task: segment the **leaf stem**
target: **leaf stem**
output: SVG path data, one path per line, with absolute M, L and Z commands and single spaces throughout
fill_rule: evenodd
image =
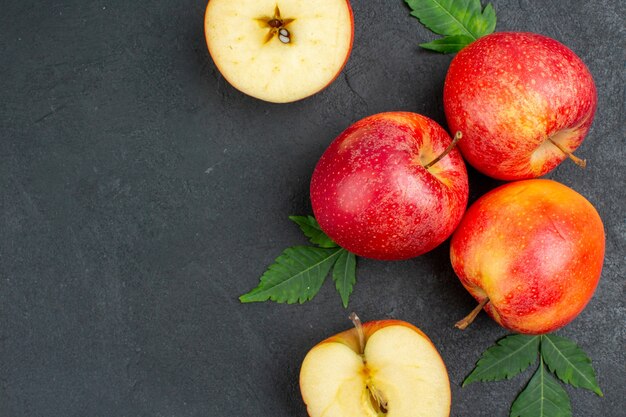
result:
M 475 319 L 480 312 L 489 301 L 489 297 L 487 297 L 481 301 L 477 307 L 472 310 L 467 316 L 460 320 L 455 324 L 455 327 L 461 330 L 465 330 Z

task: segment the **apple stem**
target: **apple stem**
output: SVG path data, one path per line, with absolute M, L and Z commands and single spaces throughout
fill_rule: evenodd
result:
M 360 319 L 355 312 L 352 312 L 349 317 L 355 327 L 356 328 L 359 339 L 359 346 L 361 356 L 364 352 L 365 344 L 365 337 L 361 320 Z
M 472 312 L 462 319 L 455 324 L 455 327 L 461 330 L 465 330 L 475 319 L 480 312 L 489 301 L 489 296 L 482 300 L 477 307 L 472 310 Z
M 444 151 L 437 157 L 429 163 L 424 166 L 425 169 L 429 169 L 432 166 L 438 162 L 448 154 L 455 147 L 458 142 L 462 137 L 462 132 L 458 131 L 455 135 L 452 141 Z
M 579 158 L 572 153 L 563 148 L 562 146 L 550 138 L 548 138 L 548 140 L 567 156 L 570 159 L 577 165 L 582 168 L 586 168 L 587 161 L 583 159 Z

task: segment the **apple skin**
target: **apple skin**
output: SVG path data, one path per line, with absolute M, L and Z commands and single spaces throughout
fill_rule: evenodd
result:
M 451 142 L 450 136 L 434 121 L 418 114 L 405 112 L 390 112 L 377 114 L 358 121 L 338 136 L 321 157 L 312 176 L 310 194 L 314 214 L 323 231 L 342 247 L 359 256 L 382 260 L 397 260 L 415 257 L 433 249 L 449 237 L 459 222 L 466 208 L 468 196 L 468 182 L 465 164 L 458 150 L 454 149 L 446 156 L 427 170 L 423 167 L 442 153 Z
M 566 154 L 546 139 L 551 138 L 571 154 L 582 143 L 592 123 L 597 103 L 596 87 L 588 69 L 579 57 L 565 46 L 553 39 L 533 33 L 499 32 L 481 38 L 460 51 L 451 62 L 444 85 L 444 108 L 450 130 L 464 133 L 459 146 L 466 161 L 482 173 L 497 179 L 508 180 L 535 178 L 550 172 L 566 158 Z
M 399 320 L 390 319 L 386 320 L 371 321 L 362 324 L 366 345 L 370 336 L 379 330 L 389 326 L 397 325 L 407 327 L 418 333 L 425 338 L 432 344 L 428 336 L 415 326 L 405 321 Z M 340 343 L 344 344 L 357 353 L 360 349 L 359 342 L 359 337 L 355 328 L 351 328 L 328 338 L 317 344 L 320 345 L 327 343 Z
M 220 73 L 228 82 L 232 86 L 236 89 L 250 96 L 267 102 L 279 104 L 289 103 L 305 99 L 316 94 L 330 86 L 340 75 L 348 61 L 350 57 L 353 46 L 354 38 L 354 14 L 349 0 L 345 0 L 350 19 L 351 35 L 347 52 L 343 63 L 339 68 L 336 74 L 326 84 L 321 86 L 314 91 L 304 95 L 296 95 L 285 97 L 276 97 L 265 95 L 260 95 L 256 92 L 250 91 L 240 86 L 236 81 L 232 79 L 220 64 L 220 60 L 215 58 L 219 55 L 212 49 L 210 40 L 209 17 L 210 8 L 211 4 L 211 0 L 209 0 L 205 9 L 204 22 L 204 27 L 205 39 L 207 44 L 207 48 L 214 64 Z
M 441 373 L 440 377 L 445 381 L 442 391 L 438 393 L 437 400 L 446 405 L 443 413 L 448 417 L 450 412 L 451 394 L 449 381 L 445 364 L 440 356 L 436 347 L 425 333 L 415 326 L 405 321 L 390 319 L 386 320 L 371 321 L 362 324 L 364 336 L 364 345 L 367 346 L 370 337 L 380 330 L 394 326 L 399 326 L 409 329 L 422 337 L 432 349 L 430 349 L 433 354 L 433 361 L 428 363 L 429 369 L 438 369 Z M 300 374 L 299 383 L 303 400 L 307 406 L 316 399 L 312 395 L 316 393 L 316 389 L 306 390 L 307 380 L 306 373 L 315 368 L 317 364 L 312 363 L 308 363 L 311 359 L 311 353 L 315 351 L 320 347 L 329 345 L 335 343 L 343 344 L 356 353 L 362 355 L 357 329 L 353 328 L 337 334 L 326 339 L 314 346 L 309 352 L 305 358 L 302 365 Z M 406 358 L 399 358 L 398 366 L 406 366 L 405 362 Z M 369 373 L 366 368 L 362 372 Z M 368 363 L 365 357 L 363 362 Z M 412 400 L 412 398 L 407 398 L 407 400 Z
M 481 303 L 487 296 L 490 300 L 483 309 L 500 325 L 515 332 L 527 334 L 542 334 L 551 332 L 568 324 L 583 310 L 593 295 L 601 274 L 605 248 L 605 235 L 601 218 L 590 202 L 572 189 L 551 180 L 534 179 L 505 184 L 484 195 L 469 208 L 451 240 L 451 260 L 453 268 L 465 288 Z

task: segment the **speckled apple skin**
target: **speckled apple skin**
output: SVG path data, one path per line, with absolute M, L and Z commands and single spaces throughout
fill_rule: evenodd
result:
M 462 153 L 468 163 L 486 175 L 505 180 L 534 178 L 546 174 L 568 157 L 546 139 L 551 137 L 570 153 L 576 150 L 584 139 L 592 123 L 597 103 L 596 87 L 588 69 L 579 57 L 564 45 L 550 38 L 538 34 L 501 32 L 483 37 L 461 50 L 451 62 L 444 85 L 444 107 L 450 131 L 463 133 L 463 139 L 459 144 Z
M 447 239 L 458 224 L 466 207 L 468 195 L 468 181 L 465 165 L 459 152 L 455 149 L 427 171 L 423 166 L 443 152 L 451 142 L 450 136 L 433 120 L 415 113 L 391 112 L 373 115 L 355 123 L 334 140 L 318 162 L 311 180 L 311 200 L 314 214 L 322 229 L 340 246 L 360 256 L 383 260 L 397 260 L 415 257 L 431 250 Z
M 529 334 L 541 334 L 551 332 L 571 322 L 584 308 L 591 298 L 600 278 L 605 250 L 605 235 L 601 218 L 590 202 L 573 190 L 552 180 L 533 179 L 506 184 L 484 195 L 469 208 L 451 240 L 451 260 L 454 270 L 467 290 L 480 302 L 489 297 L 485 310 L 500 325 L 515 332 Z

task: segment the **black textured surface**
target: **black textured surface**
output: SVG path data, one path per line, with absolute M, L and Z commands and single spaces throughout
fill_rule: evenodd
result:
M 338 295 L 328 281 L 315 300 L 299 307 L 269 303 L 240 305 L 236 297 L 256 285 L 266 266 L 287 246 L 306 242 L 286 216 L 309 213 L 308 184 L 315 162 L 332 139 L 353 121 L 380 111 L 413 110 L 443 123 L 442 85 L 450 58 L 418 49 L 418 43 L 435 37 L 411 17 L 402 0 L 353 0 L 356 29 L 353 53 L 342 75 L 321 94 L 291 105 L 272 105 L 244 96 L 225 83 L 208 56 L 203 37 L 204 1 L 61 0 L 57 1 L 5 0 L 0 19 L 0 416 L 177 416 L 306 416 L 298 387 L 299 366 L 310 346 L 349 326 Z M 568 387 L 575 416 L 622 416 L 625 409 L 626 308 L 624 301 L 626 214 L 624 131 L 624 2 L 614 1 L 494 1 L 500 30 L 536 31 L 558 39 L 578 53 L 595 76 L 600 102 L 593 128 L 578 153 L 590 161 L 584 172 L 567 161 L 549 176 L 584 194 L 597 208 L 606 223 L 607 240 L 605 268 L 596 294 L 586 310 L 560 334 L 576 340 L 592 357 L 605 398 Z M 405 262 L 360 261 L 351 307 L 365 319 L 399 318 L 417 324 L 431 337 L 448 365 L 453 391 L 452 416 L 506 416 L 509 405 L 530 376 L 529 372 L 511 381 L 459 387 L 481 352 L 506 332 L 483 314 L 468 332 L 455 331 L 451 325 L 475 305 L 449 267 L 447 243 L 427 255 Z M 472 200 L 497 183 L 472 172 Z

